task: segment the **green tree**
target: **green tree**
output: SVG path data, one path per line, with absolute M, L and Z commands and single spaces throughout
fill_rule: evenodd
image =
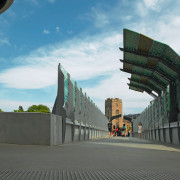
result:
M 46 113 L 50 113 L 50 109 L 46 106 L 41 104 L 39 105 L 33 105 L 28 108 L 27 112 L 39 112 Z
M 18 112 L 24 112 L 24 110 L 22 106 L 19 106 L 19 108 Z
M 1 108 L 0 111 L 1 112 L 3 112 Z
M 24 110 L 22 106 L 21 107 L 20 105 L 18 110 L 14 110 L 14 112 L 24 112 Z

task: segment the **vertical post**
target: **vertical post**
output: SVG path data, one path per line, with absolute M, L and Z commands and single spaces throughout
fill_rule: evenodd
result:
M 67 106 L 65 106 L 66 110 L 67 118 L 71 119 L 72 123 L 72 142 L 74 139 L 74 114 L 73 99 L 73 85 L 70 79 L 70 75 L 68 73 L 68 99 L 65 105 Z
M 170 82 L 170 112 L 169 123 L 173 122 L 177 122 L 177 111 L 176 102 L 175 104 L 176 100 L 175 96 L 176 90 L 175 83 L 174 82 Z
M 178 105 L 177 110 L 178 116 L 177 114 L 178 118 L 178 122 L 180 122 L 180 72 L 178 75 L 178 80 L 177 91 Z
M 178 119 L 177 114 L 176 99 L 175 97 L 176 89 L 175 83 L 171 81 L 170 84 L 170 109 L 169 124 L 169 131 L 170 141 L 172 144 L 172 128 L 170 127 L 170 123 L 175 122 L 177 122 Z
M 89 127 L 87 119 L 88 119 L 87 115 L 88 109 L 87 94 L 85 93 L 84 99 L 85 107 L 84 112 L 84 116 L 85 130 L 85 139 L 89 139 L 90 133 L 90 132 L 89 129 L 90 131 Z M 88 130 L 88 134 L 87 132 Z
M 60 63 L 58 66 L 58 85 L 57 96 L 53 107 L 52 114 L 56 114 L 57 115 L 62 116 L 62 142 L 63 144 L 65 139 L 66 125 L 66 112 L 63 106 L 64 106 L 64 75 L 61 69 Z
M 177 114 L 178 127 L 178 131 L 179 145 L 180 143 L 180 72 L 178 75 L 178 79 L 177 92 L 178 103 Z
M 79 129 L 78 141 L 79 139 L 80 141 L 81 133 L 81 122 L 80 107 L 80 92 L 77 86 L 77 84 L 75 81 L 75 109 L 74 114 L 75 118 L 73 119 L 75 119 L 75 123 L 76 123 L 80 124 L 78 125 Z

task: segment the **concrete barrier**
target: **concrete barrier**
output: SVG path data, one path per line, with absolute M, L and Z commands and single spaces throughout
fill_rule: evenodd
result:
M 21 113 L 1 112 L 0 115 L 0 143 L 5 143 L 35 145 L 55 145 L 62 144 L 62 118 L 59 116 L 51 114 L 37 113 Z
M 180 145 L 180 124 L 177 122 L 172 122 L 174 123 L 166 124 L 164 125 L 155 129 L 146 130 L 142 132 L 142 137 L 143 139 L 147 139 L 161 142 L 166 143 L 177 145 Z M 133 137 L 138 137 L 138 133 L 137 132 L 133 132 Z
M 45 145 L 50 146 L 59 145 L 63 144 L 62 137 L 63 133 L 62 124 L 62 117 L 57 115 L 52 114 L 40 113 L 32 113 L 24 112 L 26 113 L 4 112 L 0 112 L 0 143 L 18 144 L 29 145 Z M 66 118 L 65 139 L 64 143 L 69 143 L 76 142 L 81 140 L 85 140 L 102 137 L 102 133 L 106 137 L 109 133 L 106 131 L 89 127 L 83 126 L 79 124 L 74 124 L 70 119 Z

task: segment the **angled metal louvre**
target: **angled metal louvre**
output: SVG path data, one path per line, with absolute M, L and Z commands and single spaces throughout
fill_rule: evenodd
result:
M 176 69 L 180 69 L 180 58 L 178 54 L 169 46 L 165 44 L 154 40 L 146 36 L 130 30 L 126 29 L 124 29 L 124 49 L 130 51 L 132 51 L 132 53 L 138 53 L 141 55 L 147 55 L 147 56 L 156 58 L 160 60 L 172 65 L 173 68 L 173 65 Z
M 155 82 L 153 79 L 146 77 L 134 74 L 131 74 L 131 79 L 134 80 L 139 81 L 150 84 L 152 86 L 153 86 L 160 91 L 161 91 L 165 88 Z
M 129 82 L 127 85 L 130 87 L 128 88 L 136 91 L 143 92 L 144 92 L 144 91 L 150 95 L 154 98 L 158 98 L 156 97 L 158 96 L 153 93 L 152 92 L 152 91 L 147 88 L 143 87 L 139 85 L 138 85 L 133 84 L 132 86 L 132 82 L 130 86 Z
M 160 77 L 156 72 L 152 73 L 148 74 L 150 73 L 146 73 L 143 71 L 139 71 L 136 69 L 137 70 L 133 69 L 132 70 L 132 65 L 131 68 L 131 69 L 124 68 L 120 70 L 134 75 L 137 75 L 145 77 L 150 79 L 155 82 L 155 83 L 163 88 L 166 88 L 167 84 L 168 86 L 168 81 L 167 81 L 163 78 Z M 123 67 L 125 64 L 124 62 L 124 64 Z
M 137 51 L 144 54 L 149 54 L 149 52 L 151 48 L 153 43 L 153 39 L 150 38 L 144 35 L 140 34 L 139 38 L 139 42 Z
M 153 78 L 154 78 L 160 82 L 161 82 L 166 88 L 169 83 L 166 79 L 160 76 L 158 76 L 160 75 L 156 72 L 153 73 Z
M 157 41 L 154 41 L 150 51 L 149 54 L 153 56 L 160 57 L 161 57 L 167 45 Z
M 167 46 L 167 49 L 166 47 L 165 51 L 162 56 L 163 59 L 170 62 L 170 63 L 174 63 L 174 62 L 178 56 L 178 55 L 171 47 Z M 179 66 L 178 68 L 180 68 Z
M 163 72 L 161 73 L 166 73 L 172 80 L 176 80 L 178 76 L 179 75 L 170 68 L 164 65 L 163 63 L 159 62 L 158 61 L 157 67 L 156 67 L 158 71 Z
M 150 77 L 156 79 L 159 83 L 157 84 L 161 84 L 164 88 L 165 87 L 169 84 L 167 80 L 162 76 L 160 76 L 160 74 L 151 70 L 147 69 L 137 66 L 133 65 L 129 63 L 124 62 L 123 65 L 123 71 L 124 69 L 127 73 L 127 71 L 132 74 L 136 74 L 142 76 Z
M 140 83 L 138 83 L 134 81 L 130 81 L 130 86 L 139 87 L 137 88 L 143 89 L 150 93 L 152 92 L 152 89 L 145 85 Z
M 151 58 L 147 58 L 143 56 L 136 55 L 132 54 L 134 53 L 124 52 L 124 60 L 120 60 L 123 62 L 123 61 L 135 66 L 136 66 L 136 65 L 146 69 L 149 69 L 153 71 L 156 71 L 163 76 L 169 79 L 169 80 L 173 80 L 177 79 L 177 73 L 175 72 L 170 68 L 166 66 L 162 63 L 156 59 Z
M 144 90 L 138 88 L 132 87 L 134 86 L 129 86 L 129 89 L 134 90 L 140 92 L 144 92 Z
M 132 81 L 137 82 L 143 84 L 147 86 L 159 94 L 160 94 L 163 89 L 160 87 L 156 85 L 157 84 L 152 82 L 154 81 L 150 81 L 150 80 L 146 78 L 146 80 L 145 80 L 141 78 L 136 78 L 136 75 L 134 78 L 133 74 L 129 80 Z
M 136 51 L 138 42 L 139 40 L 139 34 L 135 32 L 128 30 L 124 29 L 124 47 L 129 50 Z

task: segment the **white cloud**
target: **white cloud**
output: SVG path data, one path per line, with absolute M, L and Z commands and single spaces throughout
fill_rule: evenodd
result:
M 45 29 L 43 31 L 44 34 L 50 34 L 50 31 Z
M 8 38 L 0 38 L 0 47 L 2 45 L 6 45 L 11 46 L 11 43 L 10 43 Z
M 145 6 L 143 2 L 142 4 L 142 1 L 141 1 L 137 3 L 136 7 L 137 13 L 141 16 L 146 16 L 148 14 L 148 10 Z
M 59 33 L 60 31 L 60 27 L 57 26 L 56 28 L 56 32 Z
M 152 10 L 158 12 L 161 10 L 162 6 L 163 0 L 147 0 L 141 1 L 142 0 L 138 1 L 136 5 L 137 13 L 138 14 L 142 16 L 143 18 L 143 16 L 147 16 L 149 12 L 149 10 Z
M 48 2 L 53 3 L 56 1 L 54 0 L 48 0 Z
M 95 26 L 97 27 L 95 28 L 102 28 L 107 25 L 109 24 L 109 18 L 108 13 L 104 11 L 101 9 L 93 7 L 91 10 L 92 10 L 91 14 L 86 14 L 90 20 L 91 20 L 93 21 Z
M 63 43 L 56 44 L 53 46 L 42 47 L 26 56 L 18 57 L 14 60 L 17 62 L 24 62 L 26 65 L 10 69 L 0 74 L 0 82 L 5 84 L 6 87 L 9 87 L 23 89 L 37 89 L 49 86 L 56 84 L 57 76 L 57 66 L 59 61 L 65 69 L 71 74 L 74 79 L 79 80 L 83 80 L 95 77 L 101 75 L 112 74 L 112 72 L 117 70 L 120 64 L 118 60 L 122 54 L 118 48 L 120 43 L 122 43 L 122 35 L 115 33 L 110 36 L 106 35 L 107 36 L 96 36 L 88 37 L 82 40 L 76 38 L 70 41 L 67 41 Z
M 72 34 L 74 32 L 69 30 L 67 32 L 68 34 Z
M 36 5 L 38 5 L 38 0 L 26 0 Z
M 159 10 L 160 8 L 161 3 L 165 0 L 144 0 L 144 3 L 146 6 L 147 7 L 154 10 Z
M 36 67 L 34 66 L 28 66 L 30 67 L 25 66 L 21 66 L 17 68 L 10 69 L 0 75 L 0 82 L 6 84 L 6 87 L 22 89 L 38 89 L 43 88 L 47 86 L 50 86 L 56 83 L 57 76 L 55 70 L 50 67 L 43 66 L 37 65 Z

